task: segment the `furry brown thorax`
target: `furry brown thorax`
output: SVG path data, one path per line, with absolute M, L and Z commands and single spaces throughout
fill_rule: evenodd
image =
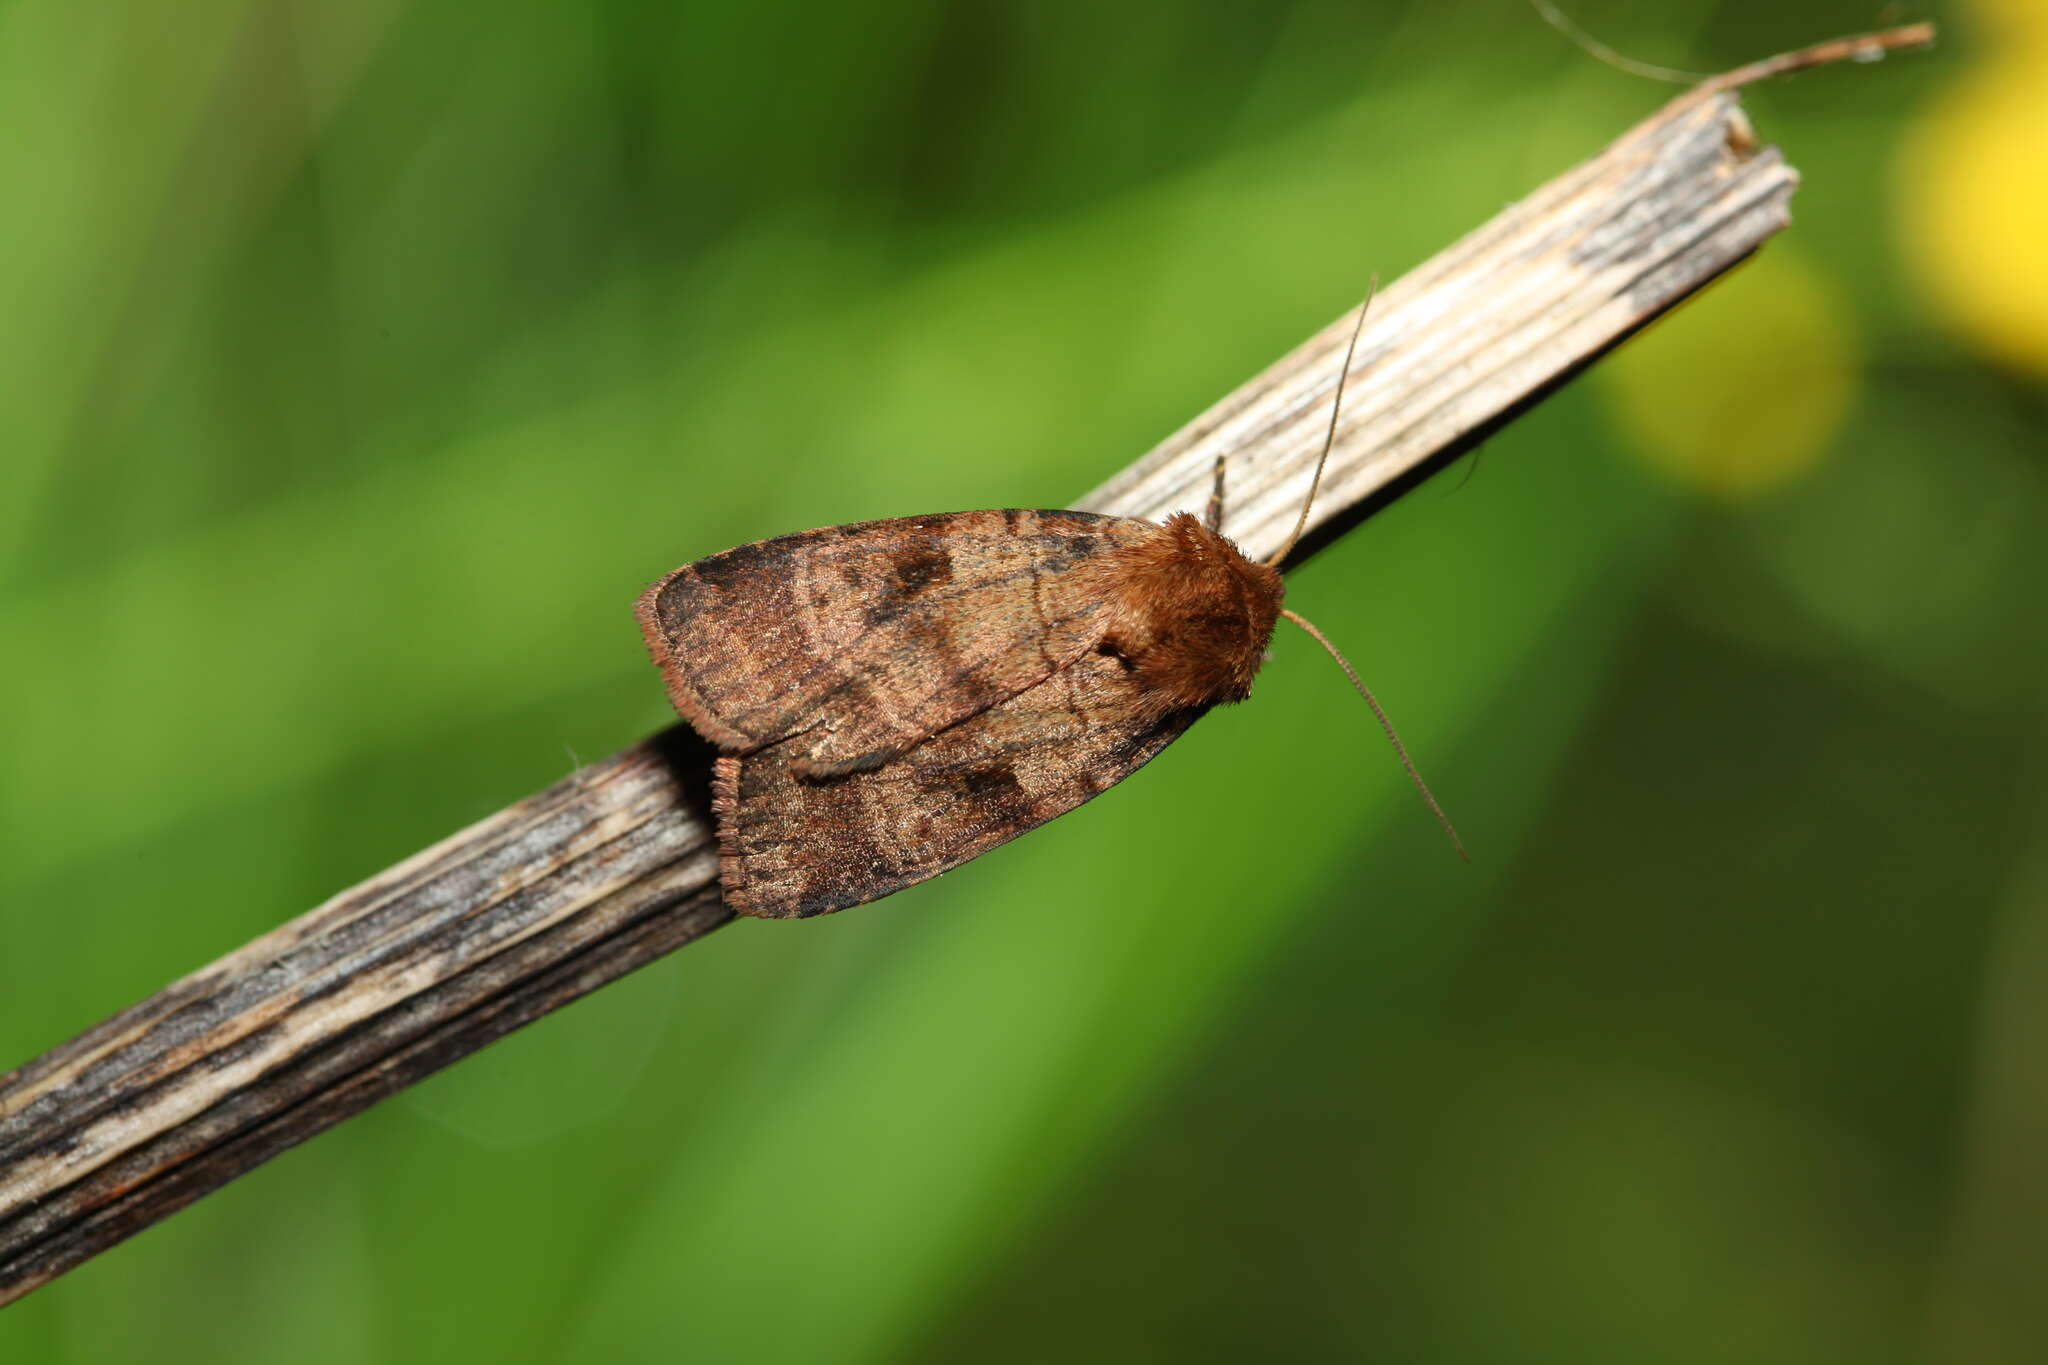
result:
M 1133 675 L 1154 714 L 1246 699 L 1262 663 L 1285 595 L 1278 569 L 1250 560 L 1232 541 L 1187 512 L 1175 513 L 1145 538 L 1102 557 L 1114 612 L 1099 649 L 1122 660 Z

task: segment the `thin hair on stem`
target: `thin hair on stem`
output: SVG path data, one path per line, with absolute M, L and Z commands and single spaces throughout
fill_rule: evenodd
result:
M 1623 72 L 1655 80 L 1684 84 L 1694 84 L 1711 79 L 1710 75 L 1638 61 L 1621 53 L 1597 39 L 1568 16 L 1551 0 L 1530 0 L 1531 6 L 1542 19 L 1589 55 Z
M 1553 0 L 1529 0 L 1532 7 L 1543 20 L 1592 57 L 1623 72 L 1655 80 L 1695 85 L 1702 94 L 1731 90 L 1768 78 L 1844 61 L 1869 62 L 1880 60 L 1890 52 L 1930 46 L 1935 41 L 1935 25 L 1925 22 L 1832 39 L 1749 63 L 1733 70 L 1716 74 L 1697 73 L 1638 61 L 1597 40 L 1562 11 Z

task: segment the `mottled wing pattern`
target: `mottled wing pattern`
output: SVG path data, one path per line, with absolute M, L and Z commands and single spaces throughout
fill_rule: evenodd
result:
M 1023 690 L 1070 663 L 1100 640 L 1106 609 L 1099 574 L 1070 571 L 1152 529 L 1145 523 L 1076 512 L 993 510 L 894 519 L 826 528 L 750 544 L 683 566 L 650 588 L 637 607 L 644 632 L 678 710 L 716 745 L 745 752 L 780 744 L 781 766 L 814 777 L 876 769 L 929 734 Z
M 718 759 L 715 789 L 725 901 L 741 913 L 770 917 L 814 916 L 865 902 L 943 872 L 1086 801 L 1134 772 L 1186 729 L 1206 708 L 1187 708 L 1153 720 L 1125 662 L 1109 654 L 1090 653 L 1035 685 L 933 736 L 881 768 L 823 781 L 804 776 L 795 760 L 801 739 Z

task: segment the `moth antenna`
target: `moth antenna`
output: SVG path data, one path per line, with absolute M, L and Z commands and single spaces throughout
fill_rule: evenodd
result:
M 1602 62 L 1626 73 L 1656 80 L 1686 84 L 1699 83 L 1711 78 L 1707 75 L 1641 62 L 1630 58 L 1601 42 L 1567 16 L 1550 0 L 1530 0 L 1532 7 L 1542 19 L 1587 54 Z
M 1325 440 L 1316 465 L 1309 490 L 1293 529 L 1284 545 L 1263 563 L 1269 567 L 1277 567 L 1293 549 L 1303 534 L 1336 434 L 1343 392 L 1362 327 L 1377 290 L 1378 280 L 1376 273 L 1370 280 L 1367 296 L 1361 305 L 1346 350 L 1333 399 L 1332 413 Z
M 1209 530 L 1220 532 L 1222 523 L 1225 477 L 1226 457 L 1219 452 L 1214 463 L 1212 489 L 1205 513 L 1205 524 Z
M 1330 654 L 1368 705 L 1382 727 L 1406 773 L 1451 840 L 1460 858 L 1469 863 L 1470 858 L 1456 831 L 1412 761 L 1395 728 L 1372 693 L 1340 650 L 1310 621 L 1284 606 L 1279 613 L 1304 630 Z

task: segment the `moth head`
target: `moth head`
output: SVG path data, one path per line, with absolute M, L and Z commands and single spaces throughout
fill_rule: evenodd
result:
M 1111 557 L 1109 594 L 1114 608 L 1100 651 L 1120 658 L 1156 714 L 1242 700 L 1249 694 L 1282 607 L 1284 589 L 1278 569 L 1250 560 L 1228 539 L 1188 513 L 1179 513 Z

